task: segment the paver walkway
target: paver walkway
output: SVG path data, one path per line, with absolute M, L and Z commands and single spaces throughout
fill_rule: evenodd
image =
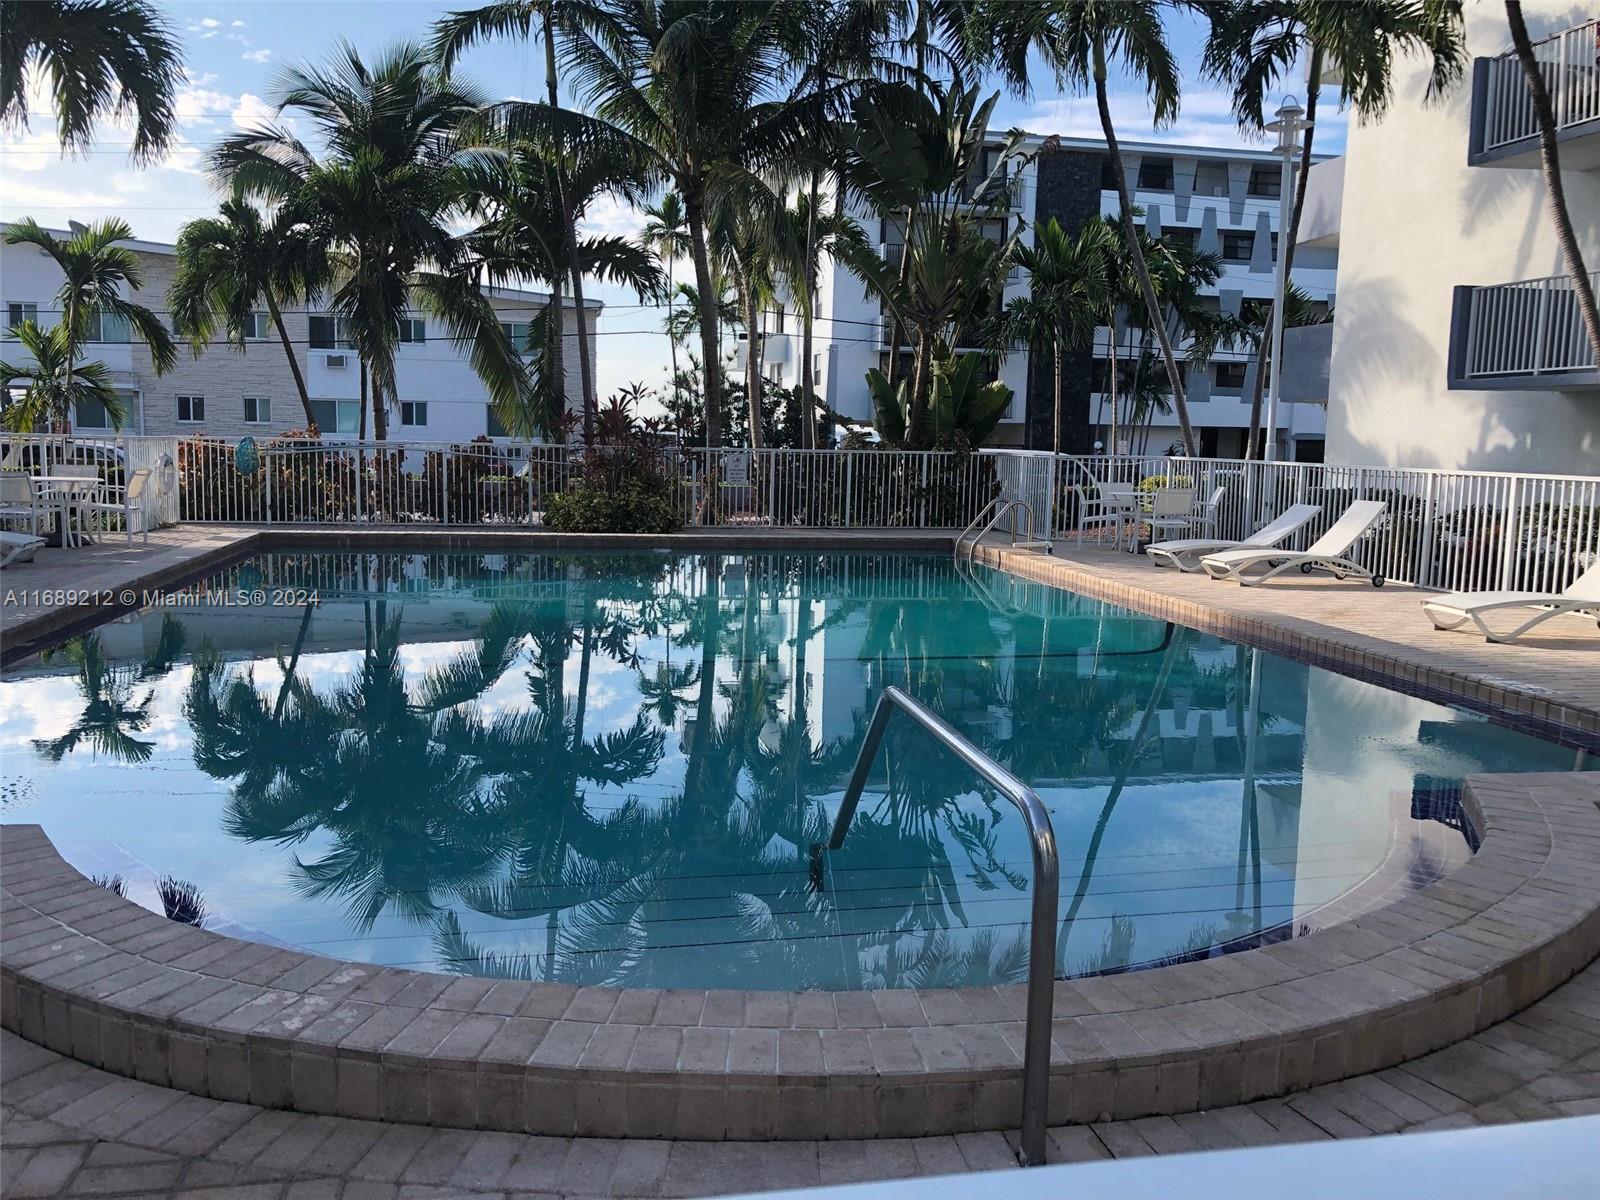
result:
M 549 1138 L 316 1117 L 214 1101 L 104 1073 L 7 1034 L 0 1034 L 0 1194 L 18 1200 L 58 1196 L 171 1195 L 241 1199 L 408 1200 L 440 1196 L 684 1197 L 1012 1167 L 1011 1149 L 1001 1133 L 860 1142 L 684 1142 Z M 1053 1163 L 1339 1138 L 1600 1113 L 1600 962 L 1522 1013 L 1467 1040 L 1404 1065 L 1275 1100 L 1198 1113 L 1051 1130 Z

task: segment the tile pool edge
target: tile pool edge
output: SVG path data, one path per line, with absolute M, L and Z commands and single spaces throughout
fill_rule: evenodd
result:
M 1389 644 L 1381 651 L 1362 647 L 1372 639 L 1287 612 L 1262 613 L 1234 611 L 1224 605 L 1194 601 L 1159 589 L 1164 580 L 1195 580 L 1127 556 L 1142 575 L 1150 574 L 1149 586 L 1105 573 L 1098 564 L 1015 549 L 991 539 L 975 548 L 975 561 L 1029 581 L 1057 587 L 1123 607 L 1423 699 L 1470 708 L 1521 732 L 1600 755 L 1600 710 L 1554 701 L 1534 686 L 1507 679 L 1493 679 L 1465 670 L 1430 664 Z M 1218 602 L 1239 589 L 1206 578 L 1206 587 L 1216 586 Z
M 1020 1091 L 1020 987 L 845 993 L 626 990 L 437 975 L 335 960 L 246 942 L 169 921 L 95 885 L 62 860 L 37 825 L 0 828 L 0 1024 L 28 1039 L 108 1071 L 222 1100 L 329 1115 L 559 1135 L 737 1140 L 896 1137 L 1014 1127 Z M 1562 774 L 1471 776 L 1463 799 L 1484 840 L 1473 860 L 1409 898 L 1300 939 L 1207 961 L 1056 983 L 1050 1118 L 1055 1124 L 1181 1113 L 1277 1095 L 1394 1065 L 1463 1039 L 1533 1003 L 1600 954 L 1600 778 Z

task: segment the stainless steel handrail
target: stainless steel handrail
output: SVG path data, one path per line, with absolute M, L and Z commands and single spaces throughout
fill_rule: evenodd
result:
M 976 547 L 988 533 L 994 529 L 1008 513 L 1011 518 L 1011 543 L 1013 547 L 1018 545 L 1017 509 L 1021 509 L 1026 516 L 1025 536 L 1022 543 L 1025 548 L 1041 546 L 1051 550 L 1051 541 L 1038 537 L 1032 508 L 1027 502 L 1017 499 L 1003 500 L 995 498 L 979 515 L 956 540 L 954 551 L 957 558 L 970 531 L 997 502 L 1002 505 L 971 542 L 971 552 L 975 556 Z
M 1055 930 L 1058 907 L 1059 871 L 1056 843 L 1049 814 L 1034 790 L 996 763 L 939 716 L 897 687 L 887 686 L 878 701 L 827 844 L 827 850 L 838 850 L 843 844 L 893 711 L 900 708 L 1017 807 L 1029 829 L 1033 863 L 1032 903 L 1021 1114 L 1020 1160 L 1025 1167 L 1046 1162 L 1046 1139 L 1055 965 Z M 820 847 L 814 847 L 813 862 L 820 871 Z

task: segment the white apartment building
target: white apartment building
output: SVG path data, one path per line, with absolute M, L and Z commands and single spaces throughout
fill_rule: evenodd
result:
M 1600 376 L 1581 323 L 1547 203 L 1532 107 L 1501 5 L 1466 6 L 1466 38 L 1474 60 L 1470 78 L 1437 105 L 1424 105 L 1427 65 L 1416 58 L 1396 62 L 1394 103 L 1383 121 L 1351 125 L 1345 159 L 1316 166 L 1310 177 L 1320 207 L 1301 226 L 1313 245 L 1338 245 L 1341 290 L 1332 332 L 1327 414 L 1329 461 L 1418 467 L 1600 474 Z M 1566 198 L 1587 268 L 1600 272 L 1600 2 L 1586 0 L 1574 5 L 1525 7 L 1525 17 L 1552 90 Z
M 126 433 L 268 437 L 306 427 L 305 415 L 282 342 L 264 310 L 242 351 L 222 342 L 221 335 L 197 357 L 181 342 L 177 366 L 163 375 L 156 375 L 147 345 L 133 337 L 125 323 L 109 319 L 92 321 L 86 359 L 103 361 L 123 399 Z M 408 318 L 396 362 L 398 395 L 390 399 L 388 436 L 393 440 L 462 442 L 503 433 L 489 409 L 488 394 L 465 352 L 423 311 Z M 353 440 L 359 429 L 360 368 L 336 320 L 315 305 L 283 307 L 283 318 L 323 436 Z M 55 262 L 34 246 L 0 244 L 0 294 L 5 332 L 30 318 L 47 328 L 60 319 L 55 298 L 63 278 Z M 124 244 L 139 256 L 144 285 L 129 297 L 167 319 L 167 291 L 175 270 L 173 245 L 132 239 Z M 548 293 L 494 288 L 489 296 L 508 331 L 520 346 L 528 324 L 548 304 Z M 582 409 L 575 323 L 569 314 L 566 343 L 566 385 L 569 407 Z M 73 414 L 76 431 L 110 430 L 106 412 L 98 407 Z M 604 305 L 586 299 L 588 352 L 593 363 L 595 321 Z M 4 357 L 9 361 L 23 356 L 7 331 Z
M 1210 291 L 1219 309 L 1236 314 L 1246 305 L 1270 303 L 1273 292 L 1281 161 L 1271 150 L 1231 150 L 1161 143 L 1124 142 L 1120 148 L 1135 200 L 1151 233 L 1188 239 L 1198 249 L 1222 255 L 1222 277 Z M 1117 216 L 1120 209 L 1104 141 L 1030 135 L 1024 147 L 1033 155 L 1010 179 L 1010 210 L 985 231 L 998 240 L 1022 221 L 1024 240 L 1031 241 L 1035 227 L 1053 216 L 1071 233 L 1095 215 Z M 867 369 L 887 363 L 891 326 L 860 281 L 836 264 L 824 260 L 813 346 L 815 377 L 828 405 L 847 417 L 869 421 L 871 414 L 864 378 Z M 1206 366 L 1185 366 L 1190 413 L 1203 454 L 1237 455 L 1247 435 L 1255 370 L 1255 351 L 1243 345 L 1220 350 Z M 994 375 L 1013 389 L 1014 398 L 993 444 L 1049 448 L 1054 409 L 1052 356 L 1018 348 L 994 364 Z M 1077 453 L 1109 448 L 1110 403 L 1101 390 L 1109 376 L 1110 331 L 1101 327 L 1094 348 L 1066 355 L 1063 448 Z M 765 377 L 787 388 L 799 385 L 800 325 L 791 305 L 769 315 L 762 348 Z M 1316 402 L 1283 404 L 1278 421 L 1281 457 L 1321 458 L 1325 410 Z M 1333 307 L 1338 251 L 1330 247 L 1299 247 L 1294 261 L 1293 280 L 1321 306 Z M 887 257 L 898 251 L 897 227 L 862 207 L 851 213 Z M 1147 437 L 1149 451 L 1162 452 L 1179 439 L 1176 416 L 1157 413 Z M 1003 300 L 1027 294 L 1028 276 L 1018 268 L 1008 280 Z M 1124 329 L 1119 356 L 1130 363 L 1140 354 L 1135 337 Z M 1286 385 L 1298 369 L 1293 347 L 1285 351 Z M 1004 136 L 994 133 L 996 152 Z

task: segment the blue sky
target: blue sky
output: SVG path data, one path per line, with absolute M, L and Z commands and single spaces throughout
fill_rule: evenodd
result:
M 239 0 L 235 2 L 161 3 L 182 44 L 189 77 L 179 96 L 180 138 L 165 163 L 139 170 L 127 162 L 128 130 L 104 125 L 93 148 L 83 156 L 63 161 L 47 115 L 35 117 L 30 131 L 0 134 L 0 218 L 32 216 L 49 226 L 121 215 L 143 239 L 171 241 L 185 221 L 214 212 L 216 200 L 204 173 L 204 153 L 220 136 L 270 115 L 276 74 L 287 63 L 322 60 L 340 38 L 352 42 L 369 60 L 397 40 L 426 37 L 440 14 L 471 2 L 441 3 L 431 0 Z M 1153 131 L 1149 105 L 1140 91 L 1121 78 L 1113 82 L 1112 106 L 1119 133 L 1126 138 L 1224 145 L 1248 144 L 1234 125 L 1226 95 L 1198 74 L 1201 26 L 1193 17 L 1173 15 L 1172 40 L 1185 70 L 1184 105 L 1174 126 Z M 667 346 L 659 330 L 661 312 L 640 307 L 636 297 L 617 288 L 595 288 L 609 309 L 600 322 L 599 385 L 602 395 L 633 379 L 656 387 L 666 384 Z M 1003 96 L 997 111 L 999 124 L 1042 133 L 1099 136 L 1093 98 L 1059 91 L 1047 71 L 1039 70 L 1030 97 Z M 544 91 L 543 55 L 538 43 L 509 41 L 480 46 L 464 56 L 460 70 L 494 97 L 539 97 Z M 589 214 L 596 231 L 630 234 L 639 226 L 636 213 L 605 204 Z M 1318 131 L 1318 149 L 1336 153 L 1343 146 L 1343 120 L 1331 116 Z M 36 95 L 30 105 L 36 114 L 49 114 L 49 103 Z

